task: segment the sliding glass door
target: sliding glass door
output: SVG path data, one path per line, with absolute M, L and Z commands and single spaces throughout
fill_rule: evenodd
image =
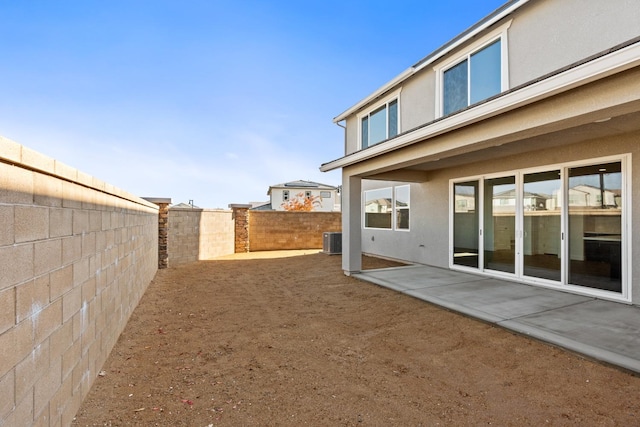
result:
M 617 292 L 622 292 L 621 268 L 622 252 L 622 182 L 621 163 L 611 163 L 572 168 L 568 170 L 569 212 L 569 283 L 587 287 Z
M 478 197 L 479 199 L 478 185 L 478 181 L 455 183 L 454 188 L 453 241 L 453 264 L 475 268 L 479 268 L 479 244 L 478 240 L 479 224 Z
M 510 273 L 515 273 L 516 257 L 515 247 L 516 243 L 516 193 L 515 176 L 502 177 L 484 180 L 484 200 L 483 255 L 483 264 L 485 269 Z
M 563 167 L 551 167 L 496 176 L 482 177 L 452 183 L 453 194 L 452 225 L 452 265 L 500 275 L 511 276 L 529 282 L 552 286 L 579 287 L 612 292 L 627 296 L 624 284 L 625 264 L 623 207 L 625 203 L 623 161 L 609 161 Z
M 562 212 L 561 197 L 562 191 L 560 170 L 523 174 L 523 195 L 522 199 L 523 223 L 523 275 L 526 276 L 557 281 L 561 280 L 561 252 L 562 247 L 561 236 L 561 218 Z

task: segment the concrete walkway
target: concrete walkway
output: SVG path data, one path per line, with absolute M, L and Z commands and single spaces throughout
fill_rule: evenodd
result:
M 380 285 L 455 311 L 499 325 L 503 327 L 626 369 L 640 373 L 640 308 L 633 306 L 492 278 L 445 269 L 420 265 L 364 271 L 353 276 L 359 279 Z

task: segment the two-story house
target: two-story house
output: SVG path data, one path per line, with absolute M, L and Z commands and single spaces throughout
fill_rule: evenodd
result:
M 640 266 L 634 264 L 633 252 L 640 253 L 640 197 L 634 197 L 634 188 L 640 188 L 640 5 L 637 0 L 512 0 L 333 119 L 346 127 L 346 155 L 321 166 L 322 171 L 341 169 L 343 185 L 343 269 L 347 275 L 361 270 L 361 253 L 370 254 L 497 277 L 627 303 L 640 304 Z M 388 201 L 388 208 L 380 209 L 380 200 Z
M 270 197 L 270 205 L 272 210 L 286 210 L 284 206 L 296 198 L 300 202 L 303 198 L 312 200 L 313 210 L 323 212 L 340 211 L 340 196 L 338 187 L 306 180 L 299 180 L 270 186 L 267 193 Z

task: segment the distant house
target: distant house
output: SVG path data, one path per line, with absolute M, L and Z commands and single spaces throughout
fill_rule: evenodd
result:
M 270 197 L 270 201 L 271 209 L 283 211 L 286 203 L 296 198 L 300 199 L 307 198 L 314 198 L 314 211 L 322 211 L 327 212 L 336 211 L 340 211 L 340 202 L 339 187 L 319 183 L 310 181 L 300 180 L 270 186 L 267 193 Z
M 183 203 L 180 203 L 173 205 L 170 206 L 171 209 L 202 209 L 192 203 L 187 203 L 181 202 Z
M 250 202 L 251 208 L 249 209 L 254 210 L 273 210 L 271 204 L 271 202 L 267 201 L 265 202 Z
M 637 1 L 567 0 L 511 0 L 335 117 L 334 122 L 344 128 L 346 138 L 335 143 L 345 147 L 344 156 L 321 165 L 320 171 L 342 170 L 342 253 L 344 274 L 359 273 L 363 253 L 512 280 L 589 296 L 640 305 L 640 265 L 634 257 L 640 250 L 640 208 L 637 201 L 640 176 L 640 8 Z

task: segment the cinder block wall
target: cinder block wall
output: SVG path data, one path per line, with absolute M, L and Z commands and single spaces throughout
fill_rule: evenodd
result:
M 234 224 L 231 211 L 221 210 L 195 209 L 170 208 L 168 218 L 168 265 L 173 266 L 186 263 L 210 259 L 220 256 L 234 253 Z
M 280 250 L 309 249 L 322 248 L 323 242 L 323 232 L 341 232 L 341 212 L 303 212 L 269 211 L 249 210 L 249 248 L 251 252 L 257 251 Z
M 0 137 L 0 426 L 50 426 L 69 425 L 132 313 L 157 270 L 158 260 L 158 207 L 7 139 Z

